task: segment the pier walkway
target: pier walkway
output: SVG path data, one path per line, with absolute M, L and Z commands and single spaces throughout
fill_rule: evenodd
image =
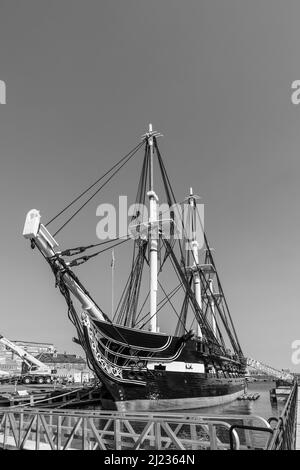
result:
M 291 392 L 280 417 L 267 420 L 253 415 L 216 415 L 210 416 L 194 414 L 165 413 L 161 412 L 149 413 L 124 413 L 115 411 L 91 410 L 71 410 L 36 408 L 0 408 L 0 449 L 59 450 L 228 450 L 264 449 L 269 450 L 289 450 L 300 449 L 300 398 L 298 392 L 298 385 L 294 382 Z

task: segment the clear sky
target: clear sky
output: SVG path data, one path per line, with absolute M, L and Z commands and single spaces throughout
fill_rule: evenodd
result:
M 190 186 L 200 195 L 205 206 L 205 224 L 211 243 L 216 251 L 216 261 L 241 343 L 245 353 L 276 367 L 288 367 L 300 372 L 300 367 L 291 363 L 291 342 L 300 338 L 299 318 L 300 240 L 299 202 L 300 144 L 300 108 L 291 103 L 291 83 L 300 78 L 300 5 L 298 0 L 200 0 L 125 0 L 59 0 L 2 0 L 0 7 L 0 78 L 7 84 L 7 105 L 0 105 L 0 138 L 1 290 L 0 331 L 10 338 L 54 342 L 60 350 L 80 351 L 71 341 L 75 331 L 67 318 L 64 300 L 54 288 L 54 279 L 43 259 L 32 251 L 21 235 L 26 213 L 31 208 L 40 209 L 46 221 L 121 156 L 137 143 L 150 122 L 165 135 L 160 145 L 178 200 L 183 200 Z M 111 191 L 94 201 L 88 209 L 58 237 L 64 248 L 87 242 L 96 242 L 96 207 L 136 184 L 136 167 L 124 171 Z M 85 266 L 82 272 L 100 302 L 106 298 L 109 291 L 109 258 L 92 261 L 92 281 Z

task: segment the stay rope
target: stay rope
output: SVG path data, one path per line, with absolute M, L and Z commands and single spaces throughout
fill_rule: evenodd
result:
M 83 209 L 100 191 L 103 187 L 107 185 L 110 180 L 124 167 L 127 163 L 140 149 L 144 144 L 145 140 L 143 140 L 129 152 L 124 156 L 109 170 L 96 181 L 80 194 L 73 200 L 55 216 L 47 222 L 46 227 L 50 224 L 66 211 L 87 193 L 102 180 L 107 176 L 114 170 L 113 174 L 90 196 L 75 212 L 55 233 L 54 237 Z

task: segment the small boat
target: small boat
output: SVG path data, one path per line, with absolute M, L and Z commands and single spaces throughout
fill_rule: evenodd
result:
M 245 394 L 239 397 L 238 396 L 238 400 L 248 400 L 253 401 L 257 400 L 260 396 L 260 394 L 256 393 L 254 394 Z

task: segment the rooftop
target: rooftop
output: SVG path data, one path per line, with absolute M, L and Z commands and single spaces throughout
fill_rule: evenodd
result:
M 85 364 L 86 362 L 83 358 L 78 356 L 74 354 L 58 354 L 60 353 L 54 354 L 46 353 L 42 353 L 38 355 L 35 357 L 44 363 L 68 363 Z

